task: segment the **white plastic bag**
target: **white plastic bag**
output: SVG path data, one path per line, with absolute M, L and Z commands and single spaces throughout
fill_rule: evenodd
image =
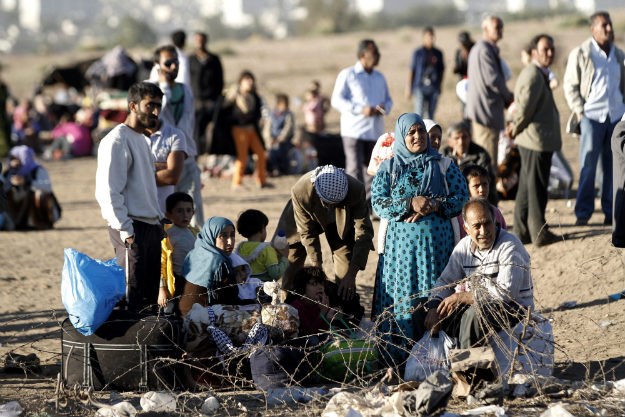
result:
M 143 410 L 147 412 L 174 412 L 176 409 L 176 399 L 173 395 L 168 392 L 160 392 L 150 391 L 142 395 L 140 400 L 140 404 Z
M 424 336 L 414 345 L 406 364 L 404 379 L 406 381 L 423 381 L 431 374 L 438 370 L 449 370 L 449 365 L 448 354 L 450 349 L 454 348 L 455 343 L 454 339 L 450 337 L 443 331 L 439 331 L 438 337 L 432 337 L 428 331 Z

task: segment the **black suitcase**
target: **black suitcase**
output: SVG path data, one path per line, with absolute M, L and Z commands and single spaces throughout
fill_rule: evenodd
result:
M 182 389 L 181 377 L 177 361 L 181 356 L 180 339 L 181 320 L 169 316 L 139 316 L 123 311 L 114 311 L 106 322 L 92 336 L 84 336 L 77 331 L 68 319 L 63 320 L 61 333 L 62 351 L 62 375 L 67 386 L 79 385 L 100 390 L 111 389 L 121 391 L 141 391 L 163 389 Z

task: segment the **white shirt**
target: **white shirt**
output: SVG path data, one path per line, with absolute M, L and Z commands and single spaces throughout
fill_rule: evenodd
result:
M 444 299 L 454 293 L 454 284 L 459 281 L 471 275 L 480 274 L 479 284 L 486 289 L 491 297 L 498 300 L 508 301 L 512 300 L 525 307 L 534 307 L 533 290 L 533 285 L 530 268 L 530 256 L 516 236 L 504 230 L 500 230 L 491 248 L 483 251 L 476 248 L 470 236 L 465 236 L 455 247 L 445 268 L 436 282 L 432 290 L 432 298 Z
M 616 60 L 613 44 L 608 55 L 602 50 L 593 38 L 590 47 L 590 58 L 594 67 L 594 73 L 589 94 L 584 105 L 584 115 L 588 118 L 600 122 L 604 122 L 609 115 L 609 121 L 613 123 L 619 120 L 625 112 L 625 105 L 620 88 L 620 65 Z
M 186 153 L 186 146 L 184 133 L 178 129 L 165 122 L 162 122 L 161 128 L 156 132 L 146 139 L 156 163 L 166 163 L 170 153 L 176 151 L 181 151 Z M 166 198 L 174 192 L 175 185 L 162 185 L 157 187 L 157 191 L 160 209 L 164 214 L 165 210 L 165 204 Z
M 119 230 L 122 241 L 129 237 L 134 235 L 133 220 L 137 220 L 150 224 L 158 224 L 162 216 L 158 203 L 154 161 L 145 136 L 124 124 L 120 124 L 111 130 L 102 140 L 99 145 L 97 162 L 95 196 L 100 206 L 102 215 L 112 229 Z

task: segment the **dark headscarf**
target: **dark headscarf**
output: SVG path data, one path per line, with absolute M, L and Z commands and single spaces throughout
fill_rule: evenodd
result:
M 230 258 L 227 253 L 220 249 L 215 244 L 216 240 L 220 233 L 228 226 L 234 226 L 230 220 L 222 217 L 211 217 L 206 221 L 197 237 L 194 248 L 190 251 L 185 259 L 183 267 L 183 274 L 188 282 L 204 287 L 210 290 L 215 290 L 220 282 L 222 282 L 221 272 L 224 265 L 227 271 L 232 271 L 232 266 Z
M 417 170 L 421 171 L 422 175 L 417 195 L 432 196 L 446 196 L 445 180 L 441 174 L 438 162 L 442 157 L 436 150 L 432 148 L 428 136 L 427 143 L 427 147 L 423 152 L 415 153 L 411 152 L 407 147 L 405 142 L 405 138 L 411 127 L 415 124 L 421 124 L 425 129 L 425 124 L 420 116 L 414 113 L 403 113 L 397 120 L 395 128 L 395 140 L 393 146 L 394 157 L 392 163 L 384 163 L 380 169 L 387 169 L 392 165 L 391 175 L 395 176 L 400 172 L 407 170 Z

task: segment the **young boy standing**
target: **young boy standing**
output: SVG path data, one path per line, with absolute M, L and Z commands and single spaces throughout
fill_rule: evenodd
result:
M 174 192 L 168 196 L 165 203 L 166 207 L 166 216 L 173 224 L 165 226 L 166 237 L 161 241 L 161 280 L 158 298 L 158 303 L 161 307 L 165 307 L 171 298 L 180 295 L 184 287 L 185 280 L 182 271 L 185 258 L 188 253 L 194 246 L 199 230 L 189 224 L 195 212 L 193 198 L 184 192 Z

